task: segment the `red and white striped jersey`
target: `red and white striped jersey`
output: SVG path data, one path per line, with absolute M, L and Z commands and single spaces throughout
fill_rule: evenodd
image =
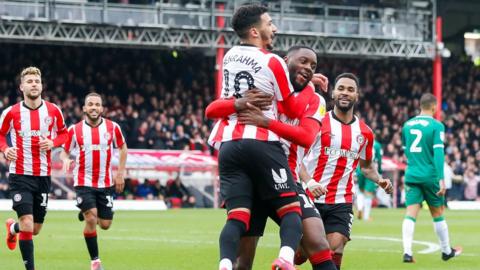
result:
M 368 160 L 372 160 L 372 152 L 374 140 L 374 136 L 372 130 L 362 121 L 355 116 L 353 121 L 349 124 L 345 124 L 338 120 L 331 110 L 329 111 L 323 119 L 320 133 L 303 161 L 308 173 L 315 180 L 327 188 L 327 193 L 314 201 L 318 203 L 334 204 L 341 203 L 352 203 L 353 188 L 353 182 L 352 175 L 358 165 L 359 159 Z
M 114 146 L 118 148 L 122 147 L 125 142 L 122 132 L 118 124 L 108 119 L 102 118 L 102 123 L 95 127 L 90 126 L 85 119 L 76 124 L 69 127 L 68 132 L 68 138 L 65 144 L 65 151 L 68 153 L 74 152 L 76 155 L 76 164 L 73 172 L 74 176 L 74 186 L 84 186 L 98 188 L 110 187 L 114 185 L 114 181 L 112 181 L 111 160 Z
M 303 111 L 299 118 L 294 119 L 288 118 L 288 116 L 284 114 L 281 104 L 279 104 L 279 119 L 281 122 L 295 126 L 299 125 L 301 118 L 308 117 L 315 119 L 320 122 L 321 122 L 326 112 L 326 103 L 324 98 L 315 92 L 314 86 L 312 84 L 308 84 L 304 90 L 295 94 L 297 99 L 297 106 L 296 110 Z M 288 163 L 293 175 L 294 179 L 300 182 L 298 175 L 304 157 L 308 150 L 303 147 L 293 143 L 285 139 L 281 138 L 282 145 L 288 158 Z
M 47 138 L 52 140 L 57 137 L 57 133 L 66 132 L 66 128 L 61 110 L 55 104 L 42 100 L 41 105 L 35 109 L 28 108 L 23 101 L 9 107 L 3 111 L 0 120 L 0 135 L 4 137 L 9 133 L 11 141 L 12 147 L 17 147 L 17 160 L 10 162 L 9 172 L 14 174 L 34 176 L 51 176 L 51 150 L 41 152 L 39 143 L 41 138 Z
M 287 68 L 284 60 L 278 56 L 263 49 L 257 47 L 246 45 L 242 45 L 231 48 L 223 58 L 223 77 L 221 98 L 241 97 L 249 89 L 256 88 L 273 96 L 275 101 L 280 101 L 286 99 L 293 91 L 293 87 L 290 82 Z M 273 132 L 267 129 L 258 127 L 251 125 L 245 125 L 237 123 L 237 114 L 232 114 L 227 118 L 219 120 L 216 122 L 209 138 L 209 144 L 218 148 L 221 142 L 243 139 L 255 139 L 263 141 L 279 141 L 279 137 Z M 274 102 L 269 110 L 264 111 L 265 116 L 271 119 L 277 119 L 278 115 L 277 104 Z

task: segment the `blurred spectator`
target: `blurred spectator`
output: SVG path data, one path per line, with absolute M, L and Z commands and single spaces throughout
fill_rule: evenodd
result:
M 472 169 L 468 169 L 465 173 L 464 180 L 466 185 L 465 188 L 464 195 L 466 200 L 476 200 L 478 197 L 478 193 L 477 195 L 478 189 L 478 182 L 480 182 L 480 176 L 476 175 L 474 170 Z
M 154 179 L 152 187 L 153 193 L 154 198 L 160 200 L 165 200 L 166 196 L 166 189 L 165 187 L 161 185 L 160 181 Z
M 187 187 L 185 187 L 181 181 L 180 176 L 177 176 L 175 180 L 168 180 L 166 188 L 166 195 L 167 199 L 170 203 L 172 208 L 185 207 L 193 207 L 195 204 L 195 197 L 191 195 L 191 194 Z
M 143 182 L 139 185 L 137 186 L 135 195 L 136 197 L 136 199 L 141 199 L 152 200 L 154 197 L 154 192 L 152 187 L 150 183 L 151 182 L 146 179 L 143 179 Z

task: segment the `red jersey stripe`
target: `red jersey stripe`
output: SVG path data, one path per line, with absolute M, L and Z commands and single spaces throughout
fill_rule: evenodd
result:
M 78 165 L 77 163 L 78 169 L 78 186 L 84 186 L 85 182 L 85 151 L 81 149 L 84 148 L 83 129 L 83 121 L 81 122 L 76 124 L 75 127 L 75 135 L 78 145 L 80 149 L 79 154 Z
M 92 185 L 94 188 L 98 188 L 99 181 L 100 165 L 100 150 L 92 150 Z M 98 126 L 96 127 L 90 127 L 91 129 L 91 133 L 92 145 L 100 145 L 100 138 L 99 130 Z
M 106 121 L 106 128 L 108 133 L 115 135 L 113 136 L 109 136 L 107 144 L 110 146 L 114 145 L 112 143 L 114 139 L 119 143 L 120 143 L 120 147 L 122 144 L 123 146 L 122 135 L 117 133 L 121 131 L 117 127 L 113 125 L 113 123 L 109 120 L 105 119 Z M 107 169 L 105 171 L 105 187 L 110 187 L 111 185 L 110 172 L 110 164 L 112 153 L 112 151 L 111 146 L 106 152 L 107 156 L 105 165 Z
M 31 142 L 32 164 L 32 170 L 34 175 L 40 175 L 41 168 L 40 151 L 40 145 L 39 147 L 40 137 L 38 136 L 31 136 Z M 30 128 L 32 131 L 35 130 L 40 130 L 40 121 L 39 110 L 37 109 L 35 110 L 30 110 Z
M 321 143 L 322 149 L 321 147 L 317 164 L 317 168 L 314 173 L 313 178 L 319 181 L 321 180 L 328 160 L 328 155 L 325 154 L 323 150 L 325 147 L 329 147 L 331 143 L 332 138 L 331 136 L 331 132 L 330 115 L 326 115 L 322 124 L 321 133 Z
M 343 175 L 348 161 L 347 157 L 340 156 L 338 159 L 336 167 L 332 177 L 327 187 L 328 191 L 326 195 L 325 201 L 327 204 L 331 204 L 335 203 L 335 198 L 337 191 L 339 182 Z M 351 137 L 352 133 L 350 125 L 346 125 L 342 123 L 342 133 L 341 149 L 351 149 Z
M 287 99 L 292 92 L 289 86 L 289 82 L 287 76 L 283 67 L 279 60 L 275 57 L 271 57 L 269 61 L 268 66 L 272 71 L 280 91 L 283 100 Z
M 23 136 L 21 136 L 20 132 L 22 129 L 21 124 L 24 119 L 22 119 L 21 114 L 21 103 L 18 103 L 13 106 L 11 111 L 12 117 L 12 121 L 14 121 L 13 126 L 15 133 L 16 142 L 15 145 L 17 148 L 17 158 L 15 162 L 15 173 L 18 174 L 24 174 L 24 162 L 23 141 Z M 18 115 L 18 120 L 19 120 L 16 124 L 14 115 Z

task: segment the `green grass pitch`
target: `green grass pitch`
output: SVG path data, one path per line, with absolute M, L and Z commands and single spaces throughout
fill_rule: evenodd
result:
M 136 270 L 217 269 L 218 253 L 218 236 L 225 220 L 225 213 L 221 210 L 191 209 L 193 210 L 172 210 L 159 212 L 145 211 L 120 211 L 116 213 L 111 230 L 98 232 L 100 254 L 105 270 Z M 404 210 L 375 209 L 372 213 L 373 221 L 363 222 L 356 220 L 353 225 L 352 240 L 347 246 L 344 256 L 342 270 L 381 269 L 404 269 L 439 270 L 445 269 L 466 270 L 479 269 L 480 243 L 480 217 L 478 211 L 447 211 L 445 215 L 449 226 L 452 245 L 461 244 L 464 248 L 464 254 L 460 257 L 444 263 L 440 258 L 440 251 L 426 254 L 417 253 L 429 247 L 424 244 L 413 244 L 417 264 L 402 264 L 401 224 Z M 50 211 L 43 229 L 40 235 L 34 238 L 37 270 L 72 270 L 89 269 L 89 260 L 82 233 L 83 224 L 76 219 L 77 212 L 60 212 Z M 254 269 L 270 269 L 270 264 L 277 255 L 279 242 L 277 226 L 269 222 L 269 227 L 258 248 Z M 24 269 L 18 247 L 12 253 L 4 243 L 5 226 L 1 226 L 2 240 L 0 244 L 0 269 L 17 270 Z M 415 240 L 438 244 L 429 213 L 423 210 L 418 219 L 415 234 Z M 0 220 L 4 221 L 8 217 L 15 216 L 14 212 L 0 212 Z M 306 264 L 299 269 L 312 269 Z

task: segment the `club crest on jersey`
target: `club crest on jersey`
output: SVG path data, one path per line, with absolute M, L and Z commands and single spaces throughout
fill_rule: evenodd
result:
M 365 141 L 365 137 L 361 134 L 359 134 L 356 138 L 358 144 L 362 145 Z
M 22 195 L 20 194 L 15 194 L 13 198 L 14 201 L 16 202 L 20 202 L 22 199 Z
M 109 140 L 112 138 L 111 134 L 108 132 L 107 131 L 104 135 L 104 139 L 108 141 Z
M 53 121 L 52 117 L 48 116 L 44 118 L 44 122 L 46 125 L 50 125 Z
M 288 179 L 287 173 L 285 168 L 281 168 L 279 172 L 280 172 L 280 174 L 276 174 L 278 173 L 273 169 L 272 168 L 272 173 L 273 179 L 275 183 L 275 189 L 279 190 L 284 189 L 288 189 L 289 187 L 287 183 L 286 183 Z

